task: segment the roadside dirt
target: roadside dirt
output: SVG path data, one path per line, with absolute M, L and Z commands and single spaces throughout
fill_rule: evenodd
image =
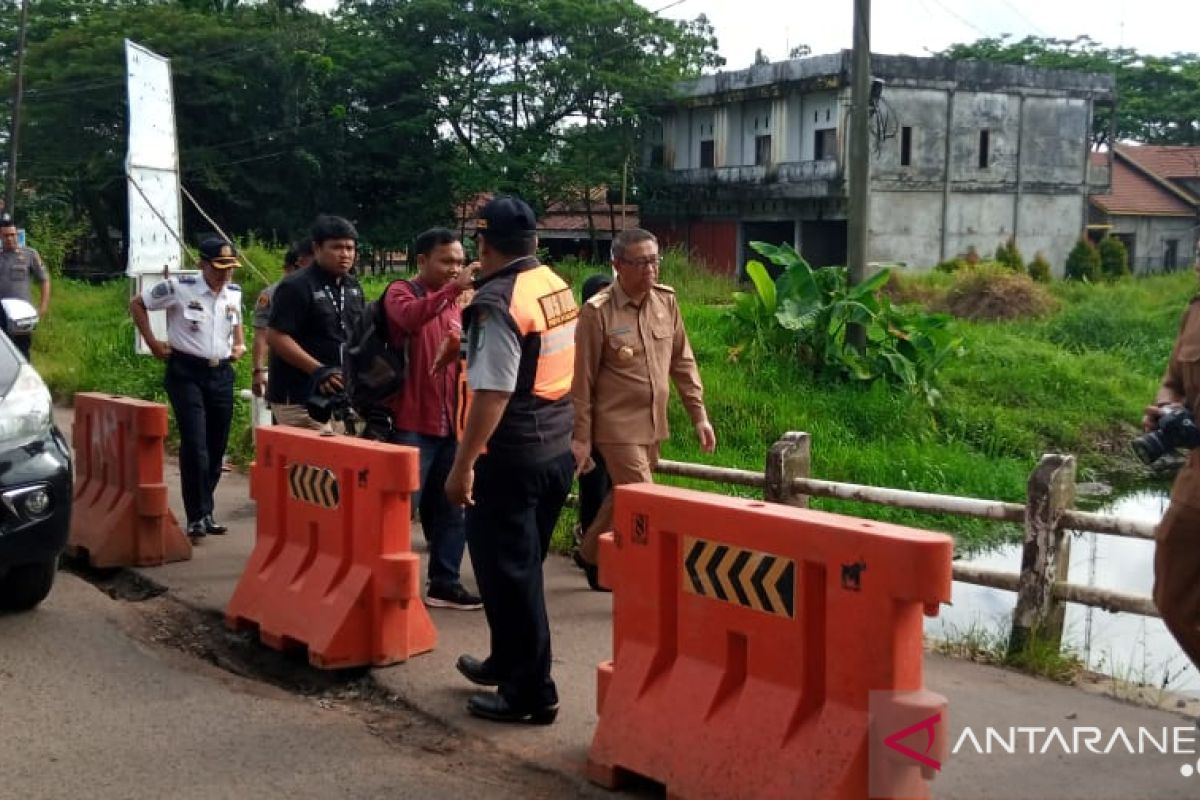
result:
M 262 646 L 253 632 L 230 632 L 219 614 L 194 610 L 167 594 L 165 588 L 125 570 L 93 570 L 67 562 L 64 567 L 115 599 L 126 601 L 131 612 L 125 633 L 145 646 L 167 649 L 205 663 L 196 667 L 206 672 L 211 667 L 275 689 L 357 720 L 367 731 L 396 749 L 438 760 L 438 768 L 460 775 L 467 771 L 477 782 L 483 796 L 489 796 L 488 787 L 522 787 L 529 797 L 544 798 L 602 796 L 581 779 L 576 782 L 531 763 L 519 762 L 484 741 L 462 735 L 419 711 L 376 683 L 366 668 L 332 671 L 317 670 L 309 665 L 302 651 L 281 653 Z

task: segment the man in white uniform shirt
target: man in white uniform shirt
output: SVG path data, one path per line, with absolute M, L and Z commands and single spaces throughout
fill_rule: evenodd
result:
M 182 491 L 188 524 L 187 533 L 194 543 L 209 534 L 224 534 L 227 528 L 213 520 L 213 493 L 220 478 L 233 410 L 234 369 L 230 363 L 246 353 L 242 316 L 241 288 L 230 282 L 233 270 L 238 264 L 236 250 L 224 239 L 209 238 L 200 243 L 199 260 L 202 276 L 169 277 L 154 286 L 149 286 L 131 300 L 128 310 L 154 357 L 167 362 L 164 383 L 180 435 L 180 467 Z M 150 326 L 148 310 L 166 310 L 167 342 L 156 339 Z

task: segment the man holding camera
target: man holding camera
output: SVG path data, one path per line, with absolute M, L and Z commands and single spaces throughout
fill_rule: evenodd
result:
M 1190 450 L 1186 463 L 1175 480 L 1169 507 L 1156 533 L 1154 600 L 1167 627 L 1195 666 L 1200 667 L 1200 448 Z M 1153 405 L 1147 407 L 1142 421 L 1144 430 L 1157 433 L 1150 444 L 1152 450 L 1197 445 L 1193 420 L 1200 411 L 1200 296 L 1196 296 L 1188 307 L 1163 380 Z M 1145 460 L 1146 442 L 1144 436 L 1135 447 Z
M 356 260 L 358 234 L 353 225 L 345 218 L 322 215 L 315 221 L 311 234 L 314 262 L 281 280 L 272 298 L 268 334 L 270 354 L 267 399 L 279 424 L 322 430 L 339 427 L 312 417 L 308 410 L 311 399 L 323 407 L 336 408 L 345 388 L 342 366 L 343 349 L 364 308 L 363 292 L 356 278 L 350 272 Z

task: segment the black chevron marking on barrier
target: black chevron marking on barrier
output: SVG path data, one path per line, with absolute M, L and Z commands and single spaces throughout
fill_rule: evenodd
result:
M 320 471 L 310 466 L 306 468 L 306 491 L 307 495 L 306 499 L 311 503 L 320 505 L 319 485 Z
M 293 464 L 289 467 L 288 474 L 288 481 L 290 493 L 292 497 L 299 497 L 299 492 L 297 482 L 297 478 L 298 466 Z
M 730 548 L 726 545 L 716 545 L 713 555 L 708 562 L 706 572 L 713 588 L 713 592 L 717 598 L 724 601 L 728 601 L 729 599 L 721 583 L 719 573 L 721 572 L 720 567 L 723 560 Z
M 703 585 L 696 569 L 696 563 L 704 549 L 704 543 L 700 541 L 695 541 L 685 559 L 685 566 L 694 592 L 701 595 L 704 595 Z
M 742 573 L 751 556 L 751 551 L 745 550 L 740 550 L 734 560 L 729 572 L 731 578 L 731 582 L 739 604 L 748 607 L 751 605 L 750 600 L 744 589 L 744 580 Z
M 795 612 L 794 607 L 795 601 L 794 597 L 795 593 L 795 563 L 789 560 L 782 574 L 776 584 L 776 589 L 784 604 L 784 610 L 789 618 L 793 618 Z
M 751 577 L 751 587 L 754 591 L 764 609 L 771 613 L 777 613 L 765 589 L 764 583 L 766 575 L 775 562 L 775 556 L 766 555 L 762 559 L 758 567 Z

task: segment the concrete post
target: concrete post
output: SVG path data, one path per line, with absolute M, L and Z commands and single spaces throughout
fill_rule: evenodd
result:
M 793 479 L 810 477 L 811 459 L 811 439 L 809 434 L 801 432 L 788 432 L 772 445 L 767 456 L 765 476 L 764 500 L 803 508 L 808 506 L 808 496 L 792 492 L 791 486 Z
M 1049 454 L 1044 456 L 1028 481 L 1024 544 L 1017 601 L 1009 644 L 1009 654 L 1021 651 L 1035 633 L 1043 640 L 1061 644 L 1065 606 L 1053 598 L 1053 588 L 1056 581 L 1066 581 L 1069 567 L 1069 540 L 1059 526 L 1061 514 L 1074 505 L 1075 495 L 1076 462 L 1073 456 Z

